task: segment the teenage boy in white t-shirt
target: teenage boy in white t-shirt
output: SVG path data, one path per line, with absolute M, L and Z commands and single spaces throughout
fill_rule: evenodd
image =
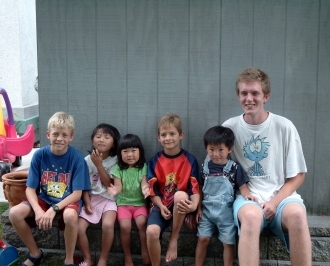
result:
M 233 152 L 231 154 L 233 160 L 239 162 L 246 172 L 250 180 L 248 184 L 251 194 L 258 198 L 258 202 L 248 201 L 240 196 L 234 201 L 234 212 L 235 222 L 239 229 L 239 240 L 238 253 L 240 266 L 253 265 L 259 265 L 259 236 L 263 228 L 267 228 L 280 237 L 285 242 L 293 266 L 310 266 L 312 262 L 311 257 L 311 242 L 307 220 L 306 209 L 300 196 L 296 191 L 304 181 L 307 170 L 299 134 L 291 121 L 285 118 L 266 111 L 264 107 L 270 96 L 270 82 L 267 74 L 259 69 L 250 68 L 243 71 L 238 77 L 236 83 L 236 92 L 244 112 L 242 115 L 227 120 L 222 125 L 232 129 L 236 138 Z

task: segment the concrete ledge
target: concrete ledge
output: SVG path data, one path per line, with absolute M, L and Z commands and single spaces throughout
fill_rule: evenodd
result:
M 58 249 L 43 249 L 44 255 L 44 262 L 48 264 L 45 265 L 60 265 L 61 262 L 64 261 L 65 255 L 65 251 Z M 162 257 L 162 266 L 172 266 L 176 265 L 181 266 L 194 266 L 194 258 L 190 257 L 180 257 L 175 261 L 171 263 L 167 264 L 164 261 L 164 257 Z M 111 252 L 107 264 L 109 266 L 114 266 L 123 265 L 124 258 L 122 253 L 115 253 Z M 260 260 L 260 266 L 291 266 L 291 262 L 287 261 L 275 260 Z M 222 259 L 206 258 L 203 266 L 223 266 Z M 20 258 L 20 262 L 23 262 L 28 252 L 27 248 L 18 248 Z M 141 259 L 140 255 L 133 255 L 134 266 L 144 266 Z M 330 266 L 330 262 L 313 262 L 311 266 Z M 94 265 L 96 265 L 99 254 L 99 252 L 93 252 L 92 257 L 94 260 Z M 79 252 L 75 252 L 78 259 L 81 259 L 81 255 Z M 237 260 L 235 260 L 234 265 L 235 266 L 239 265 Z M 77 265 L 80 260 L 76 262 Z
M 308 218 L 312 240 L 312 256 L 314 265 L 330 265 L 330 221 L 329 217 L 323 216 L 309 216 Z M 261 265 L 290 265 L 289 258 L 284 245 L 278 238 L 266 229 L 261 235 L 260 242 L 260 258 L 262 261 Z M 178 255 L 180 256 L 175 263 L 169 265 L 194 265 L 195 250 L 197 242 L 196 232 L 190 230 L 184 226 L 181 230 L 178 245 Z M 54 219 L 53 229 L 45 232 L 36 228 L 31 229 L 34 235 L 39 247 L 43 249 L 56 250 L 64 250 L 64 240 L 63 233 L 57 227 L 57 220 Z M 0 221 L 3 225 L 3 239 L 9 244 L 18 248 L 24 248 L 25 246 L 16 234 L 8 219 L 8 210 L 0 216 Z M 222 245 L 215 235 L 212 239 L 207 251 L 207 259 L 204 265 L 222 265 Z M 100 249 L 101 241 L 101 227 L 99 223 L 88 228 L 87 233 L 89 240 L 91 252 L 97 257 Z M 122 265 L 122 262 L 115 262 L 115 254 L 119 254 L 118 260 L 122 259 L 122 249 L 120 243 L 119 227 L 116 223 L 115 230 L 115 237 L 109 258 L 111 258 L 111 263 L 107 265 Z M 132 226 L 132 240 L 131 247 L 132 253 L 139 261 L 140 255 L 140 245 L 138 231 L 135 225 Z M 163 257 L 166 253 L 170 232 L 170 228 L 164 232 L 162 242 L 161 241 Z

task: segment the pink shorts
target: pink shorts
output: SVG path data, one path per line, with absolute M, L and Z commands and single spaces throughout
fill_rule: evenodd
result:
M 146 206 L 130 206 L 126 205 L 124 206 L 118 206 L 118 212 L 117 217 L 118 221 L 119 221 L 123 219 L 132 219 L 132 216 L 135 220 L 139 215 L 142 215 L 146 217 L 148 217 L 148 211 Z
M 103 197 L 99 195 L 95 195 L 91 194 L 90 196 L 91 204 L 93 207 L 93 213 L 91 214 L 87 214 L 84 207 L 81 210 L 79 217 L 86 219 L 89 222 L 95 224 L 99 223 L 102 217 L 103 213 L 107 212 L 108 211 L 113 211 L 117 212 L 117 206 L 115 202 L 109 199 Z

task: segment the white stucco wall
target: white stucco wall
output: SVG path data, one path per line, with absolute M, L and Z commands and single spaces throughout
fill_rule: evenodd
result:
M 34 116 L 38 115 L 38 94 L 35 88 L 36 78 L 38 74 L 37 67 L 37 51 L 36 28 L 36 19 L 35 0 L 0 0 L 0 64 L 0 87 L 4 88 L 7 92 L 12 106 L 15 118 L 22 119 L 26 119 L 30 116 Z M 5 105 L 2 98 L 2 106 L 5 110 Z

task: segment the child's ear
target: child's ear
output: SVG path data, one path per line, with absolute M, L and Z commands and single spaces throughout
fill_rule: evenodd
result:
M 74 133 L 73 135 L 72 133 L 69 141 L 72 141 L 74 137 Z
M 231 153 L 233 151 L 233 147 L 230 148 L 228 153 Z

